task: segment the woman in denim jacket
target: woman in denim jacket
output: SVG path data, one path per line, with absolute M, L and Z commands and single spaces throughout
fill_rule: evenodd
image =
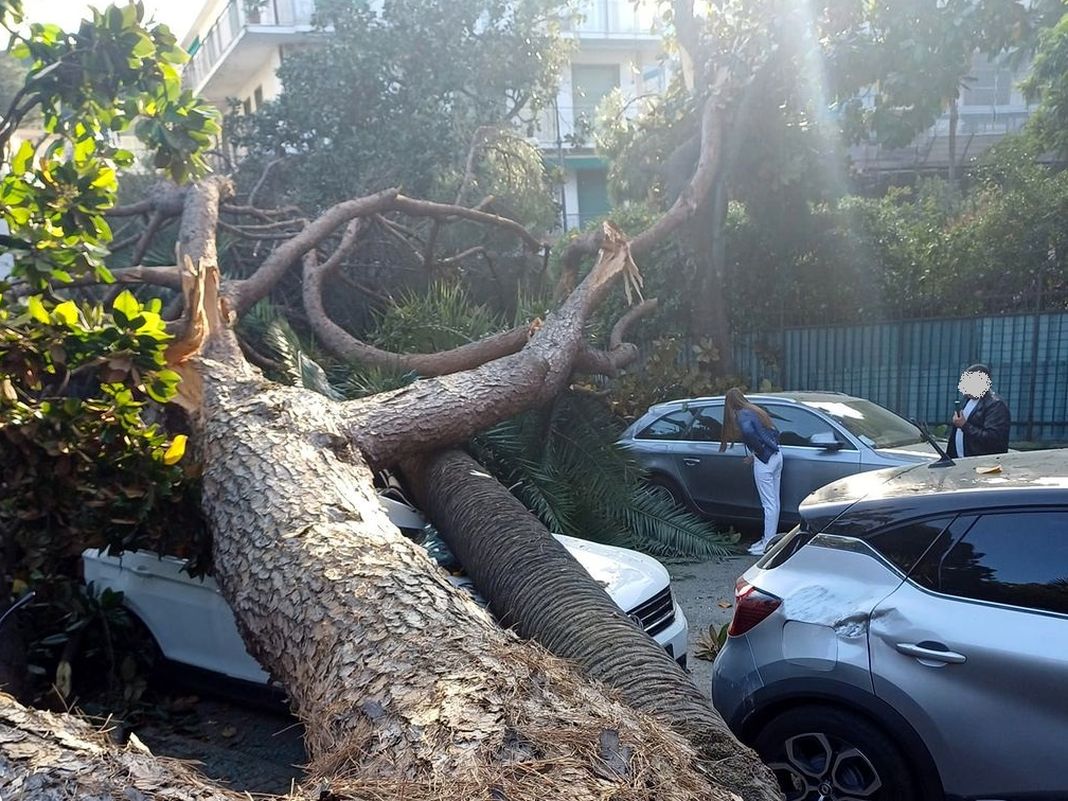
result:
M 760 497 L 764 515 L 764 526 L 763 537 L 749 548 L 749 554 L 762 555 L 777 532 L 780 512 L 780 486 L 783 463 L 779 442 L 779 433 L 765 410 L 748 401 L 739 388 L 731 388 L 726 394 L 723 430 L 719 451 L 724 451 L 738 439 L 742 440 L 749 454 L 745 460 L 747 464 L 752 463 L 755 483 Z

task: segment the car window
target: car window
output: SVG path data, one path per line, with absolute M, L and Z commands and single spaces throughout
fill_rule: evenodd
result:
M 798 407 L 770 404 L 761 404 L 771 417 L 773 423 L 780 433 L 780 444 L 786 446 L 799 446 L 812 447 L 810 439 L 815 434 L 830 434 L 843 444 L 843 449 L 853 449 L 852 444 L 847 442 L 831 425 L 812 412 Z
M 696 410 L 694 419 L 687 438 L 692 441 L 720 443 L 721 439 L 723 410 L 723 406 L 707 406 Z
M 911 522 L 880 531 L 864 538 L 866 542 L 905 574 L 909 573 L 925 553 L 954 520 L 953 515 L 940 518 Z
M 1035 511 L 983 515 L 961 536 L 941 538 L 937 547 L 931 549 L 913 580 L 933 590 L 960 597 L 1068 614 L 1068 512 L 1049 512 Z
M 808 400 L 802 401 L 806 405 L 818 409 L 832 417 L 850 433 L 873 447 L 880 448 L 893 448 L 925 443 L 925 438 L 917 427 L 907 420 L 892 412 L 868 400 L 844 397 L 840 399 L 822 401 Z
M 693 415 L 689 410 L 678 410 L 664 415 L 646 427 L 637 435 L 637 439 L 658 440 L 682 440 L 689 428 Z

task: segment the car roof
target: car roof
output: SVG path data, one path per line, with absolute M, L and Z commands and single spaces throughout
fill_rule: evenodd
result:
M 916 513 L 951 511 L 1010 505 L 1038 505 L 1046 503 L 1068 503 L 1068 450 L 1056 449 L 957 459 L 953 466 L 933 468 L 929 462 L 855 474 L 827 485 L 808 496 L 800 506 L 801 516 L 810 524 L 823 528 L 837 518 L 862 518 L 875 516 L 887 521 L 896 517 L 904 518 Z
M 790 392 L 755 393 L 745 395 L 749 401 L 771 401 L 775 400 L 796 403 L 825 402 L 840 402 L 844 400 L 864 400 L 859 398 L 842 393 L 825 391 L 796 391 Z M 724 395 L 677 399 L 663 402 L 651 407 L 649 411 L 665 411 L 675 408 L 680 408 L 686 405 L 713 402 L 724 402 Z

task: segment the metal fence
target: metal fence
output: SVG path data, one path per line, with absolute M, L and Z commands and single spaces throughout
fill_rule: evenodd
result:
M 734 347 L 735 369 L 755 386 L 765 379 L 787 390 L 817 390 L 838 391 L 872 399 L 908 417 L 928 422 L 931 426 L 949 422 L 961 370 L 977 361 L 991 366 L 995 390 L 1007 401 L 1013 417 L 1012 439 L 1045 442 L 1068 442 L 1068 312 L 1048 312 L 958 319 L 933 319 L 858 325 L 786 328 L 779 332 L 742 338 Z

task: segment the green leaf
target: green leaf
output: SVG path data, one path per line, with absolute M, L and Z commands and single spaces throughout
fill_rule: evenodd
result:
M 43 304 L 41 297 L 36 295 L 28 297 L 27 302 L 28 311 L 31 317 L 38 322 L 45 324 L 50 323 L 51 319 Z
M 59 317 L 67 327 L 74 328 L 79 323 L 79 313 L 77 305 L 72 300 L 68 300 L 56 306 L 53 310 L 53 315 Z
M 123 290 L 115 300 L 113 304 L 113 311 L 122 315 L 124 324 L 138 316 L 141 310 L 141 307 L 135 296 L 128 290 Z
M 35 149 L 29 140 L 23 141 L 11 162 L 12 172 L 17 175 L 21 174 L 27 171 L 31 164 Z

